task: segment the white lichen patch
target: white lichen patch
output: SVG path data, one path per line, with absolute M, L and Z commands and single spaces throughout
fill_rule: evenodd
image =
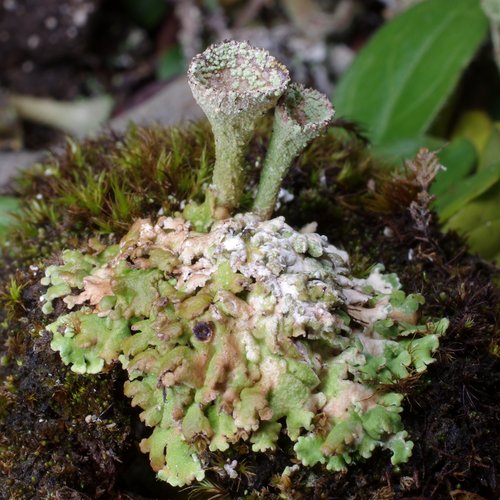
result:
M 61 298 L 69 311 L 47 327 L 52 335 L 51 346 L 74 371 L 93 374 L 118 361 L 129 374 L 124 393 L 142 410 L 141 418 L 154 432 L 141 444 L 159 478 L 178 486 L 204 478 L 203 463 L 199 454 L 203 446 L 223 452 L 235 441 L 248 440 L 255 452 L 274 450 L 282 432 L 295 442 L 295 455 L 305 466 L 323 462 L 329 469 L 341 470 L 354 460 L 369 457 L 377 446 L 391 449 L 393 464 L 406 460 L 412 451 L 400 420 L 401 394 L 380 391 L 380 387 L 426 369 L 437 346 L 437 335 L 446 327 L 446 321 L 415 326 L 421 296 L 404 294 L 395 275 L 385 275 L 377 265 L 365 279 L 351 276 L 348 255 L 317 233 L 296 231 L 281 218 L 264 221 L 252 214 L 241 214 L 213 224 L 209 232 L 196 232 L 184 217 L 160 217 L 157 222 L 138 220 L 119 244 L 92 255 L 74 251 L 63 252 L 63 265 L 47 267 L 43 283 L 49 287 L 43 298 L 43 311 L 52 312 L 52 301 Z M 231 462 L 225 471 L 231 478 L 234 473 Z

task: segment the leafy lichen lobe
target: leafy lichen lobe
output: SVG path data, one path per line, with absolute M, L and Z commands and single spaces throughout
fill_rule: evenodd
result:
M 154 431 L 141 445 L 158 476 L 173 485 L 183 485 L 205 477 L 200 450 L 225 452 L 235 442 L 248 440 L 254 452 L 274 450 L 280 434 L 285 433 L 294 443 L 295 456 L 306 466 L 322 463 L 332 470 L 343 470 L 350 462 L 369 457 L 377 446 L 392 450 L 394 464 L 406 461 L 413 445 L 407 440 L 400 418 L 402 394 L 380 390 L 380 385 L 393 383 L 426 369 L 438 344 L 438 336 L 446 327 L 447 321 L 415 325 L 421 296 L 404 294 L 395 275 L 385 275 L 377 265 L 365 279 L 352 276 L 347 254 L 316 233 L 301 233 L 288 226 L 282 217 L 263 222 L 253 214 L 240 214 L 212 225 L 208 233 L 196 232 L 184 217 L 162 217 L 155 223 L 145 219 L 138 220 L 119 243 L 91 256 L 80 252 L 63 252 L 63 265 L 46 269 L 44 307 L 49 312 L 51 301 L 60 296 L 69 311 L 47 327 L 53 336 L 51 346 L 74 371 L 93 374 L 118 361 L 129 374 L 124 393 L 142 410 L 141 419 Z

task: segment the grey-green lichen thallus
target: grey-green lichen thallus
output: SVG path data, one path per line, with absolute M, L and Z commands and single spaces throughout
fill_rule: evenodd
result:
M 229 213 L 238 206 L 244 183 L 244 157 L 247 146 L 253 135 L 257 121 L 265 112 L 273 108 L 287 87 L 290 79 L 288 70 L 265 50 L 252 47 L 246 42 L 226 41 L 211 46 L 192 60 L 188 72 L 188 78 L 194 97 L 209 119 L 215 137 L 216 159 L 213 176 L 213 186 L 218 206 L 226 208 Z
M 51 336 L 51 347 L 76 373 L 95 374 L 119 365 L 127 374 L 124 392 L 141 411 L 140 418 L 153 432 L 140 443 L 158 477 L 177 487 L 204 479 L 212 452 L 233 459 L 235 446 L 243 441 L 254 453 L 275 451 L 281 438 L 294 443 L 288 461 L 307 467 L 322 463 L 328 470 L 343 471 L 352 463 L 369 458 L 377 448 L 390 449 L 394 466 L 409 459 L 412 449 L 401 419 L 403 393 L 396 392 L 398 382 L 425 371 L 449 322 L 445 319 L 420 319 L 421 294 L 405 294 L 396 275 L 384 273 L 382 265 L 375 265 L 363 277 L 353 275 L 347 254 L 319 234 L 297 231 L 280 216 L 270 220 L 279 186 L 294 157 L 329 124 L 334 110 L 324 95 L 289 82 L 288 71 L 265 51 L 237 42 L 225 42 L 210 47 L 191 63 L 189 79 L 194 94 L 212 124 L 217 147 L 213 186 L 202 206 L 189 202 L 182 213 L 170 213 L 155 220 L 137 219 L 119 243 L 64 250 L 59 264 L 48 266 L 41 284 L 48 288 L 41 297 L 44 314 L 58 313 L 46 327 Z M 235 213 L 241 195 L 244 172 L 244 154 L 257 119 L 283 96 L 276 109 L 274 129 L 252 213 Z M 225 217 L 217 217 L 217 211 L 226 210 Z
M 323 94 L 313 89 L 307 89 L 296 83 L 291 83 L 276 107 L 273 132 L 262 172 L 257 194 L 254 204 L 253 211 L 264 219 L 271 217 L 282 182 L 292 162 L 303 149 L 329 125 L 334 115 L 334 110 L 328 98 Z

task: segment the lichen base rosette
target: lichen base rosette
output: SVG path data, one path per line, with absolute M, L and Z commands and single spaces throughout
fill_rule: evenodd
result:
M 275 449 L 279 435 L 286 434 L 294 443 L 295 455 L 306 467 L 321 463 L 331 470 L 344 470 L 349 463 L 369 457 L 377 446 L 392 450 L 392 464 L 407 461 L 412 449 L 400 417 L 402 396 L 383 387 L 425 370 L 447 324 L 445 319 L 416 326 L 417 312 L 422 296 L 404 294 L 395 275 L 385 275 L 377 265 L 365 279 L 352 277 L 347 255 L 318 234 L 303 234 L 288 226 L 281 217 L 263 222 L 251 214 L 241 214 L 214 224 L 208 233 L 197 233 L 183 217 L 137 221 L 118 245 L 106 247 L 95 244 L 92 252 L 65 251 L 60 265 L 47 267 L 43 284 L 49 286 L 43 298 L 45 312 L 52 312 L 52 300 L 62 300 L 70 312 L 60 316 L 46 328 L 52 333 L 51 347 L 78 373 L 96 373 L 119 362 L 129 374 L 124 393 L 143 410 L 140 417 L 154 432 L 140 444 L 160 478 L 178 487 L 204 478 L 203 450 L 224 452 L 235 442 L 248 440 L 254 453 Z

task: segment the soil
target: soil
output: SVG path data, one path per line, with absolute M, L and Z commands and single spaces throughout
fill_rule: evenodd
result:
M 154 31 L 149 31 L 140 26 L 121 3 L 109 0 L 6 0 L 0 3 L 0 43 L 2 47 L 2 56 L 0 60 L 0 87 L 11 93 L 70 101 L 79 98 L 107 93 L 113 96 L 117 107 L 123 107 L 124 103 L 138 88 L 142 89 L 155 79 L 155 60 Z M 24 148 L 35 149 L 47 147 L 63 140 L 64 134 L 47 127 L 23 122 Z
M 295 228 L 316 220 L 319 232 L 350 253 L 354 270 L 363 272 L 376 261 L 400 276 L 405 292 L 421 292 L 426 298 L 423 316 L 450 318 L 450 327 L 428 372 L 395 387 L 406 395 L 403 422 L 415 445 L 412 458 L 397 471 L 391 466 L 388 452 L 378 452 L 366 462 L 351 466 L 346 474 L 326 472 L 321 466 L 300 469 L 290 480 L 280 477 L 284 467 L 290 464 L 290 443 L 284 436 L 276 454 L 253 454 L 245 446 L 235 447 L 230 456 L 246 462 L 247 474 L 237 481 L 228 481 L 209 471 L 209 484 L 191 490 L 202 498 L 239 498 L 247 490 L 252 498 L 377 499 L 494 499 L 500 495 L 498 424 L 500 413 L 500 391 L 498 307 L 497 271 L 493 266 L 468 253 L 462 241 L 453 234 L 442 235 L 418 179 L 420 169 L 389 178 L 355 133 L 336 130 L 314 142 L 294 166 L 284 186 L 295 198 L 278 210 Z M 179 200 L 187 194 L 181 172 L 197 171 L 203 156 L 213 163 L 213 143 L 206 124 L 186 130 L 132 129 L 125 138 L 106 136 L 86 143 L 78 151 L 69 145 L 65 153 L 21 177 L 14 189 L 25 205 L 17 232 L 3 251 L 6 264 L 0 271 L 1 314 L 0 413 L 0 490 L 6 498 L 131 498 L 173 498 L 180 493 L 156 481 L 145 457 L 138 451 L 138 441 L 148 433 L 122 393 L 123 375 L 117 367 L 97 376 L 82 376 L 71 373 L 49 347 L 50 339 L 42 327 L 49 321 L 38 309 L 43 267 L 57 260 L 60 249 L 85 246 L 89 236 L 97 234 L 105 241 L 116 241 L 136 216 L 154 216 L 161 207 L 168 214 L 179 206 L 166 203 L 166 191 Z M 74 192 L 85 192 L 86 172 L 101 176 L 104 187 L 113 174 L 122 177 L 133 209 L 119 220 L 113 219 L 114 190 L 104 188 L 100 214 L 92 214 L 87 199 L 70 196 Z M 250 149 L 249 165 L 262 156 L 270 129 L 266 123 Z M 12 292 L 12 279 L 22 287 L 19 299 Z M 160 168 L 167 169 L 161 185 L 156 181 Z M 227 457 L 207 456 L 209 463 L 216 464 Z M 190 191 L 192 198 L 201 196 L 201 187 Z M 182 171 L 171 166 L 175 160 L 183 167 Z M 252 171 L 249 189 L 258 174 Z M 172 152 L 165 161 L 162 151 Z

